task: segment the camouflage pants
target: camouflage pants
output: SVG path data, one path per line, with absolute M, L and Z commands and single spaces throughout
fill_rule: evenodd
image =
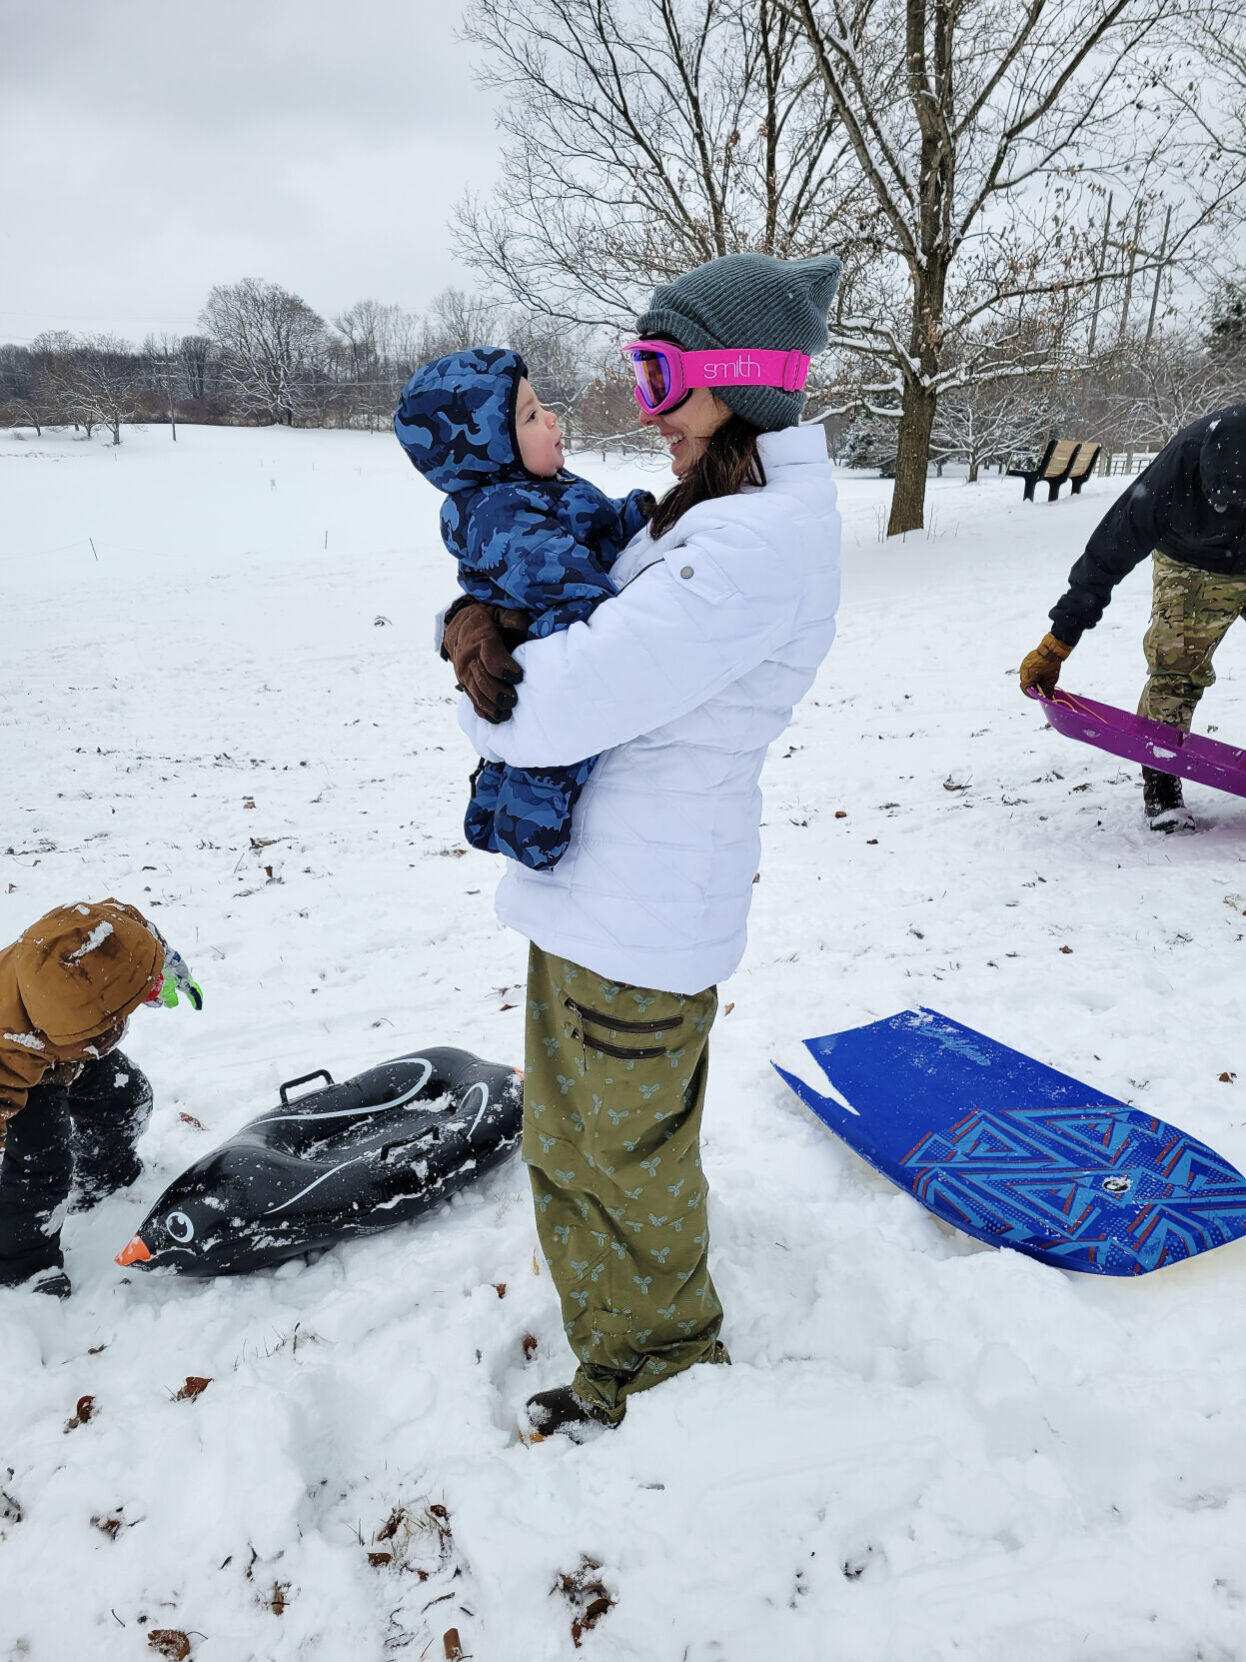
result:
M 1205 689 L 1215 683 L 1212 656 L 1228 628 L 1246 609 L 1246 578 L 1207 573 L 1156 551 L 1153 556 L 1154 569 L 1152 615 L 1143 641 L 1149 673 L 1138 707 L 1138 714 L 1188 730 L 1194 710 Z
M 572 1384 L 578 1395 L 613 1423 L 623 1418 L 625 1398 L 697 1363 L 727 1360 L 718 1338 L 723 1313 L 708 1270 L 707 1188 L 699 1156 L 699 1134 L 707 1073 L 709 1032 L 718 1006 L 715 988 L 687 997 L 615 983 L 533 947 L 529 961 L 523 1156 L 529 1167 L 540 1242 L 561 1301 L 565 1330 L 579 1365 Z

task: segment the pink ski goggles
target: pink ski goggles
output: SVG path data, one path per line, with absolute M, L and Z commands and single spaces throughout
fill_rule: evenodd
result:
M 809 356 L 801 352 L 751 348 L 735 348 L 688 352 L 672 342 L 657 340 L 636 340 L 623 346 L 622 355 L 631 362 L 636 380 L 635 397 L 642 408 L 653 415 L 672 410 L 686 399 L 693 388 L 704 386 L 712 388 L 743 386 L 773 387 L 792 392 L 805 388 L 810 362 Z

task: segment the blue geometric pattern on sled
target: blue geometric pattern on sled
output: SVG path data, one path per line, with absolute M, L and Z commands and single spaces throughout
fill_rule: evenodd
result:
M 505 1159 L 518 1144 L 522 1117 L 522 1076 L 518 1071 L 446 1046 L 405 1054 L 336 1085 L 324 1069 L 281 1086 L 281 1104 L 248 1123 L 220 1147 L 194 1164 L 166 1189 L 117 1261 L 141 1269 L 165 1268 L 196 1277 L 244 1273 L 358 1236 L 381 1232 L 425 1212 Z M 320 1077 L 326 1087 L 292 1099 L 290 1091 Z
M 923 1009 L 803 1042 L 831 1085 L 831 1096 L 776 1063 L 776 1070 L 822 1121 L 874 1167 L 952 1226 L 993 1245 L 1006 1245 L 1064 1269 L 1110 1275 L 1139 1275 L 1246 1236 L 1246 1177 L 1212 1149 L 1180 1129 L 1087 1086 L 934 1011 Z
M 588 617 L 599 602 L 617 592 L 609 573 L 621 551 L 647 522 L 654 498 L 644 490 L 613 500 L 588 481 L 563 469 L 551 479 L 532 474 L 521 464 L 515 430 L 515 403 L 527 366 L 518 354 L 502 348 L 476 348 L 447 355 L 421 368 L 404 386 L 394 424 L 397 437 L 416 468 L 447 496 L 441 511 L 442 539 L 457 561 L 460 587 L 477 600 L 528 613 L 531 638 L 544 638 Z M 465 834 L 472 847 L 505 855 L 534 870 L 554 866 L 568 847 L 574 805 L 595 764 L 591 757 L 570 766 L 530 770 L 486 761 L 473 777 L 473 794 L 465 821 Z

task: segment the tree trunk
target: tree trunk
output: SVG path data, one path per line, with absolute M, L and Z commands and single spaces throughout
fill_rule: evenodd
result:
M 905 380 L 897 449 L 895 480 L 887 530 L 888 537 L 922 528 L 931 436 L 938 397 L 914 380 Z
M 980 462 L 976 457 L 970 460 L 968 472 L 968 483 L 973 484 L 978 481 Z

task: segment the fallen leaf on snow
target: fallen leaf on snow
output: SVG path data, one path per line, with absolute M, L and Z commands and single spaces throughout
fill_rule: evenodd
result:
M 614 1601 L 597 1575 L 602 1566 L 596 1561 L 585 1556 L 575 1572 L 559 1574 L 551 1592 L 560 1592 L 572 1608 L 571 1634 L 575 1648 L 580 1649 L 583 1634 L 594 1627 L 613 1605 Z
M 87 1394 L 78 1399 L 74 1416 L 69 1420 L 64 1428 L 66 1432 L 88 1422 L 93 1417 L 95 1410 L 95 1399 L 93 1395 Z
M 170 1662 L 183 1662 L 190 1656 L 191 1650 L 190 1640 L 184 1631 L 169 1629 L 154 1629 L 148 1635 L 148 1644 L 151 1649 L 156 1651 Z

